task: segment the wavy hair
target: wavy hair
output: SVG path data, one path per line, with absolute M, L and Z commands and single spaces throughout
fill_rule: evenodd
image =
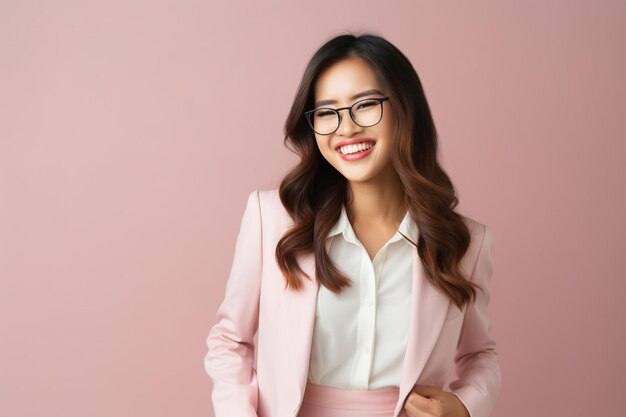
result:
M 419 230 L 418 242 L 412 242 L 417 251 L 428 281 L 443 291 L 446 296 L 460 308 L 476 296 L 475 288 L 483 289 L 462 275 L 458 264 L 470 244 L 470 232 L 461 215 L 453 211 L 459 202 L 452 182 L 437 160 L 437 131 L 419 77 L 410 62 L 401 51 L 383 37 L 369 33 L 358 35 L 347 33 L 331 38 L 314 53 L 305 70 L 284 126 L 284 143 L 287 148 L 297 154 L 301 160 L 282 178 L 279 188 L 280 199 L 295 224 L 277 242 L 275 257 L 285 279 L 285 288 L 298 290 L 302 287 L 301 274 L 311 279 L 298 265 L 297 254 L 314 252 L 317 281 L 338 295 L 345 286 L 351 286 L 351 280 L 340 273 L 325 249 L 326 236 L 340 216 L 342 205 L 353 201 L 347 179 L 325 160 L 318 149 L 313 131 L 309 127 L 302 112 L 313 108 L 315 83 L 323 71 L 341 60 L 358 57 L 366 61 L 374 72 L 389 97 L 394 110 L 395 147 L 392 153 L 392 163 L 400 178 L 406 205 Z

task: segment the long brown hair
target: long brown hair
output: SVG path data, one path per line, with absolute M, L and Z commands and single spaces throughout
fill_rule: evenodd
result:
M 377 35 L 365 33 L 358 36 L 348 33 L 331 38 L 314 53 L 305 70 L 284 127 L 284 145 L 300 157 L 299 163 L 289 171 L 280 184 L 278 195 L 295 224 L 280 238 L 275 251 L 276 260 L 285 278 L 285 288 L 300 289 L 302 285 L 299 274 L 311 279 L 298 265 L 296 254 L 314 251 L 317 278 L 319 283 L 338 295 L 345 286 L 351 286 L 351 280 L 340 273 L 325 250 L 326 236 L 340 216 L 342 205 L 351 202 L 350 188 L 346 178 L 327 162 L 318 149 L 314 135 L 302 113 L 313 108 L 315 83 L 322 72 L 335 63 L 346 58 L 360 57 L 369 64 L 389 97 L 394 110 L 395 147 L 391 161 L 399 176 L 404 193 L 404 200 L 419 230 L 418 242 L 414 243 L 428 280 L 443 291 L 459 308 L 475 296 L 475 288 L 481 288 L 462 275 L 458 264 L 470 244 L 470 231 L 460 215 L 454 211 L 458 201 L 453 184 L 437 160 L 437 134 L 432 116 L 418 75 L 405 55 L 387 40 Z

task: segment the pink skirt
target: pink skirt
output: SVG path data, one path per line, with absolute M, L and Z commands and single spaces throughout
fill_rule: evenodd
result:
M 399 388 L 388 388 L 372 390 L 359 390 L 330 387 L 307 383 L 302 403 L 297 417 L 392 417 L 399 398 Z

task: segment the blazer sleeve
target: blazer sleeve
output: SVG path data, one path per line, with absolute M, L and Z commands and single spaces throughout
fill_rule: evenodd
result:
M 226 285 L 224 298 L 216 313 L 217 323 L 212 327 L 206 340 L 208 351 L 204 359 L 204 369 L 213 382 L 212 401 L 215 417 L 257 417 L 258 395 L 257 376 L 254 361 L 256 347 L 254 340 L 258 326 L 259 303 L 262 267 L 262 228 L 259 191 L 253 191 L 248 198 L 246 207 L 242 217 L 231 268 Z
M 487 226 L 483 225 L 482 242 L 472 276 L 472 281 L 480 285 L 484 291 L 477 290 L 475 302 L 468 304 L 462 327 L 455 357 L 455 363 L 456 373 L 458 378 L 449 384 L 452 393 L 456 395 L 466 407 L 471 417 L 490 417 L 501 389 L 501 370 L 497 356 L 495 339 L 490 335 L 491 324 L 486 312 L 490 297 L 489 282 L 491 278 L 493 266 L 492 248 L 493 244 L 493 234 Z

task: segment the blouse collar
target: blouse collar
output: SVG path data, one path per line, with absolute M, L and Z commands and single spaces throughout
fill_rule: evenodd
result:
M 357 239 L 351 224 L 348 218 L 345 206 L 342 203 L 341 213 L 339 219 L 327 235 L 328 238 L 341 233 L 346 240 L 356 244 L 357 243 Z M 417 244 L 418 234 L 418 227 L 408 210 L 399 226 L 398 230 L 390 240 L 390 243 L 404 238 L 399 232 L 403 234 L 416 244 Z

